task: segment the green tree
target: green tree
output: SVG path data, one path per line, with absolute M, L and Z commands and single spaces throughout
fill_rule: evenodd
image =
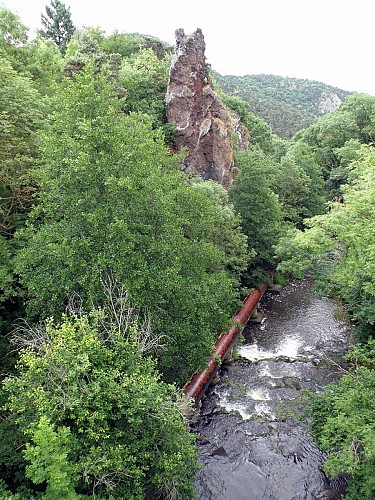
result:
M 61 54 L 56 45 L 51 40 L 42 40 L 37 38 L 28 45 L 28 55 L 27 62 L 24 67 L 24 73 L 32 79 L 36 88 L 41 96 L 46 96 L 51 97 L 55 90 L 55 85 L 58 84 L 62 75 L 63 67 L 63 59 Z M 44 103 L 48 105 L 48 102 L 45 98 Z
M 350 164 L 359 159 L 361 155 L 361 142 L 357 139 L 351 139 L 346 141 L 343 146 L 334 149 L 333 152 L 338 161 L 338 165 L 330 171 L 328 179 L 326 181 L 326 185 L 332 195 L 336 195 L 338 199 L 342 198 L 342 187 L 347 183 L 350 172 Z
M 266 156 L 258 147 L 237 154 L 236 163 L 240 170 L 240 174 L 235 179 L 230 192 L 230 197 L 235 208 L 241 216 L 243 232 L 247 235 L 249 248 L 253 249 L 253 255 L 249 262 L 249 267 L 243 277 L 244 283 L 248 286 L 256 286 L 269 278 L 268 270 L 275 264 L 272 247 L 277 242 L 283 228 L 282 209 L 277 196 L 270 187 L 275 174 L 275 165 L 270 157 Z
M 196 215 L 192 218 L 194 225 L 191 229 L 196 234 L 189 234 L 196 239 L 207 239 L 207 241 L 213 243 L 225 253 L 225 265 L 236 283 L 245 267 L 249 257 L 247 241 L 247 236 L 239 231 L 241 220 L 232 203 L 229 202 L 229 194 L 221 185 L 212 180 L 204 181 L 199 177 L 192 179 L 191 186 L 197 199 L 201 198 L 201 206 L 206 208 L 200 214 L 199 220 Z
M 126 94 L 125 109 L 127 112 L 136 111 L 149 114 L 153 119 L 155 126 L 160 126 L 166 121 L 165 116 L 165 95 L 167 86 L 170 63 L 170 55 L 166 56 L 161 62 L 152 49 L 143 49 L 132 57 L 123 60 L 119 76 L 120 84 L 124 87 Z
M 325 194 L 324 181 L 321 167 L 316 160 L 314 152 L 312 148 L 302 141 L 298 141 L 296 144 L 292 144 L 284 157 L 282 157 L 274 179 L 273 187 L 282 205 L 285 219 L 301 227 L 303 219 L 307 217 L 311 217 L 324 211 Z
M 238 280 L 230 268 L 240 268 L 239 259 L 217 239 L 217 226 L 223 226 L 223 202 L 217 197 L 204 197 L 179 170 L 180 158 L 171 156 L 160 133 L 152 130 L 148 116 L 133 114 L 126 116 L 118 111 L 122 104 L 115 96 L 106 76 L 87 66 L 73 81 L 67 80 L 56 101 L 56 112 L 50 127 L 43 136 L 42 163 L 38 173 L 41 194 L 40 204 L 33 212 L 34 223 L 27 230 L 28 247 L 18 255 L 18 271 L 28 294 L 28 310 L 31 317 L 43 315 L 58 317 L 65 307 L 67 294 L 79 293 L 90 306 L 102 304 L 103 296 L 100 282 L 104 275 L 112 274 L 127 288 L 134 303 L 149 310 L 155 330 L 166 333 L 166 348 L 160 354 L 160 365 L 166 378 L 184 383 L 193 372 L 203 367 L 217 334 L 223 330 L 237 304 Z M 238 242 L 240 231 L 239 224 L 228 218 L 228 230 Z
M 23 454 L 25 462 L 25 476 L 43 491 L 42 498 L 53 500 L 58 498 L 75 499 L 87 497 L 143 499 L 147 496 L 154 498 L 192 498 L 194 478 L 197 468 L 196 450 L 178 406 L 179 399 L 174 388 L 161 382 L 154 363 L 149 356 L 150 335 L 127 303 L 126 294 L 110 296 L 110 303 L 117 307 L 85 315 L 81 311 L 64 317 L 58 325 L 49 320 L 45 327 L 19 330 L 14 339 L 21 347 L 18 377 L 5 379 L 4 388 L 7 397 L 3 413 L 3 420 L 11 419 L 23 436 L 23 445 L 16 450 L 17 442 L 13 444 L 13 454 Z M 28 483 L 23 479 L 17 485 L 25 487 Z
M 18 15 L 15 14 L 5 7 L 0 7 L 0 57 L 8 60 L 12 67 L 14 69 L 20 73 L 24 73 L 27 60 L 29 54 L 27 45 L 28 39 L 28 29 L 21 21 Z
M 327 148 L 333 148 L 342 146 L 347 140 L 359 137 L 359 128 L 352 113 L 341 109 L 335 113 L 331 113 L 323 117 L 319 122 L 319 130 L 317 138 L 320 143 L 323 146 Z
M 62 60 L 61 55 L 54 43 L 50 41 L 43 41 L 38 38 L 29 43 L 27 34 L 28 28 L 22 24 L 18 16 L 2 6 L 0 9 L 0 57 L 7 60 L 14 70 L 21 76 L 27 77 L 33 80 L 38 91 L 41 95 L 52 94 L 51 87 L 61 73 L 62 67 Z
M 45 6 L 46 15 L 42 14 L 41 19 L 43 29 L 38 32 L 42 37 L 50 39 L 55 42 L 63 55 L 65 53 L 68 43 L 74 34 L 75 28 L 71 19 L 70 8 L 65 6 L 66 5 L 59 0 L 51 0 L 50 5 Z
M 28 28 L 21 23 L 19 16 L 13 13 L 8 9 L 4 7 L 0 7 L 0 44 L 1 50 L 6 50 L 10 47 L 18 47 L 22 46 L 26 44 L 28 40 Z
M 104 38 L 100 45 L 102 50 L 107 54 L 119 54 L 123 57 L 128 57 L 138 52 L 143 47 L 144 39 L 140 36 L 116 32 Z
M 68 45 L 64 58 L 65 65 L 64 70 L 64 74 L 70 78 L 74 78 L 75 73 L 80 72 L 86 65 L 94 65 L 98 71 L 107 70 L 116 86 L 116 92 L 119 97 L 125 96 L 125 91 L 119 82 L 119 74 L 121 66 L 121 58 L 120 54 L 107 54 L 101 50 L 100 39 L 104 36 L 99 28 L 91 28 L 89 27 L 82 30 L 77 30 Z
M 374 123 L 375 105 L 375 98 L 364 94 L 355 94 L 350 96 L 345 100 L 340 109 L 344 112 L 347 111 L 352 114 L 360 131 L 360 139 L 362 143 L 368 143 L 373 141 L 375 133 Z

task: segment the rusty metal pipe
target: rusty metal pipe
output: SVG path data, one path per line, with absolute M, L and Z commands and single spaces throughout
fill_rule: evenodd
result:
M 191 379 L 184 387 L 184 397 L 187 402 L 191 400 L 197 405 L 216 374 L 222 361 L 230 354 L 239 336 L 254 310 L 267 288 L 266 282 L 262 287 L 251 292 L 246 298 L 241 307 L 235 314 L 232 319 L 234 324 L 228 331 L 223 333 L 216 342 L 214 351 L 208 361 L 208 365 L 204 370 L 193 375 Z

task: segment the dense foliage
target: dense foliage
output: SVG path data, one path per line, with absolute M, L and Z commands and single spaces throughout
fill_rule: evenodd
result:
M 197 467 L 195 450 L 178 407 L 178 398 L 174 388 L 161 382 L 147 350 L 151 339 L 150 334 L 134 315 L 126 302 L 126 296 L 111 296 L 107 298 L 117 305 L 112 311 L 112 322 L 103 311 L 65 316 L 56 324 L 49 320 L 45 327 L 18 330 L 16 341 L 23 346 L 20 354 L 17 378 L 7 378 L 3 384 L 6 397 L 2 412 L 2 429 L 8 426 L 6 437 L 2 442 L 0 465 L 3 475 L 28 498 L 32 493 L 31 483 L 38 485 L 45 499 L 78 499 L 93 495 L 97 498 L 118 498 L 141 499 L 146 497 L 191 498 L 193 491 L 192 478 Z M 10 447 L 18 459 L 7 460 L 6 452 Z M 9 427 L 13 428 L 13 440 L 9 440 Z M 20 480 L 23 469 L 26 477 Z
M 243 283 L 248 286 L 257 286 L 264 282 L 269 280 L 269 270 L 274 266 L 273 245 L 276 244 L 282 232 L 283 223 L 282 214 L 282 209 L 277 196 L 271 188 L 274 172 L 274 165 L 271 159 L 264 154 L 258 147 L 237 154 L 236 163 L 240 169 L 240 173 L 236 178 L 230 192 L 231 198 L 235 207 L 241 215 L 243 232 L 248 235 L 248 244 L 253 251 L 247 271 L 242 276 Z
M 348 178 L 350 164 L 358 158 L 358 152 L 360 144 L 372 145 L 375 131 L 375 98 L 366 95 L 357 94 L 348 97 L 340 107 L 331 113 L 325 116 L 314 125 L 296 135 L 293 142 L 301 143 L 307 145 L 314 154 L 316 162 L 320 165 L 329 193 L 329 199 L 341 197 L 341 186 L 345 185 Z
M 338 383 L 327 386 L 323 392 L 313 397 L 311 403 L 312 430 L 319 445 L 329 452 L 328 458 L 324 465 L 324 469 L 329 476 L 333 478 L 343 473 L 349 478 L 349 486 L 344 498 L 352 500 L 359 498 L 369 500 L 375 497 L 375 478 L 374 474 L 375 462 L 375 402 L 374 398 L 375 382 L 375 341 L 373 340 L 364 346 L 357 345 L 351 352 L 348 357 L 353 365 L 351 370 L 344 375 Z
M 181 386 L 195 370 L 202 369 L 219 332 L 228 327 L 241 292 L 270 278 L 268 272 L 281 259 L 280 271 L 302 276 L 307 268 L 314 268 L 317 284 L 343 301 L 358 327 L 358 335 L 368 343 L 354 350 L 355 368 L 335 386 L 331 386 L 312 402 L 313 433 L 330 454 L 325 468 L 329 474 L 346 473 L 353 479 L 348 494 L 371 498 L 373 486 L 372 402 L 369 395 L 373 387 L 373 341 L 375 318 L 374 214 L 375 182 L 374 170 L 375 98 L 353 94 L 337 109 L 285 142 L 260 117 L 267 105 L 269 121 L 287 135 L 318 118 L 335 93 L 342 99 L 347 93 L 317 84 L 264 76 L 225 79 L 231 82 L 218 92 L 225 104 L 237 113 L 250 132 L 250 148 L 242 152 L 235 147 L 235 170 L 239 172 L 229 193 L 214 182 L 184 176 L 180 171 L 182 155 L 172 155 L 166 144 L 173 143 L 174 131 L 165 120 L 165 97 L 171 48 L 154 37 L 116 32 L 108 36 L 99 28 L 74 29 L 68 9 L 61 2 L 53 0 L 44 21 L 45 32 L 30 43 L 25 25 L 8 9 L 0 7 L 0 283 L 1 373 L 16 374 L 7 377 L 0 394 L 2 440 L 0 447 L 1 498 L 190 498 L 197 465 L 193 444 L 177 408 L 179 397 L 171 382 Z M 8 335 L 15 318 L 27 318 L 30 325 Z M 129 297 L 138 313 L 124 306 L 124 296 Z M 22 347 L 17 355 L 9 339 Z M 285 123 L 285 117 L 296 123 L 296 129 Z M 217 82 L 223 85 L 224 77 L 216 75 Z
M 272 75 L 253 75 L 237 76 L 231 75 L 223 76 L 215 72 L 214 77 L 222 89 L 229 94 L 240 97 L 245 100 L 250 111 L 263 120 L 268 123 L 274 133 L 285 139 L 293 137 L 296 132 L 307 127 L 319 119 L 325 113 L 332 110 L 332 105 L 336 106 L 348 96 L 349 92 L 314 81 L 283 77 Z

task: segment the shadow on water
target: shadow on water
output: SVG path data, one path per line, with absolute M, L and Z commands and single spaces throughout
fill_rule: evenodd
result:
M 336 303 L 328 298 L 316 298 L 308 279 L 287 285 L 279 295 L 266 294 L 262 305 L 266 316 L 261 325 L 249 325 L 244 332 L 245 341 L 238 351 L 240 358 L 222 368 L 220 383 L 211 388 L 203 403 L 197 427 L 200 437 L 200 458 L 203 466 L 198 483 L 198 500 L 269 500 L 330 499 L 339 498 L 345 485 L 342 481 L 329 481 L 322 470 L 324 455 L 314 442 L 304 424 L 295 419 L 302 408 L 299 398 L 302 389 L 320 390 L 328 383 L 338 378 L 340 374 L 337 364 L 347 349 L 351 330 L 350 325 L 338 317 Z

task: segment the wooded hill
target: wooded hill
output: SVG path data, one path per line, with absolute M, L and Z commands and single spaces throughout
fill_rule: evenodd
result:
M 271 127 L 273 132 L 282 138 L 289 139 L 298 131 L 311 125 L 328 112 L 332 111 L 348 96 L 350 92 L 315 81 L 264 74 L 239 76 L 229 75 L 223 76 L 213 70 L 213 77 L 222 90 L 231 95 L 239 96 L 249 104 L 249 111 L 266 121 Z

